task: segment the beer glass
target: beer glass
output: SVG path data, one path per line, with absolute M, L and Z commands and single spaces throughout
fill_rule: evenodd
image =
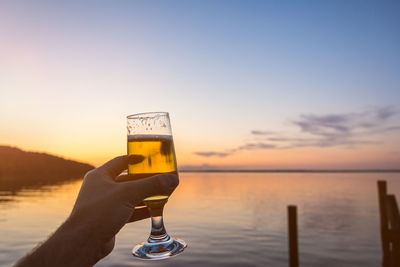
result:
M 128 163 L 128 173 L 131 180 L 141 179 L 163 173 L 172 173 L 178 175 L 177 167 L 169 115 L 167 112 L 151 112 L 149 113 L 141 113 L 127 116 L 128 144 L 128 155 L 135 155 L 141 157 L 141 162 Z M 183 240 L 176 238 L 171 238 L 166 231 L 163 222 L 163 209 L 168 200 L 169 195 L 157 195 L 146 198 L 143 202 L 149 210 L 152 225 L 150 235 L 146 242 L 136 245 L 132 251 L 133 255 L 139 258 L 149 260 L 156 260 L 165 259 L 176 255 L 182 252 L 185 248 L 186 244 Z

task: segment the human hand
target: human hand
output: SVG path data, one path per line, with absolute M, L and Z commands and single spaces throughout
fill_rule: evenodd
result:
M 15 266 L 91 266 L 111 252 L 115 243 L 115 236 L 126 223 L 149 217 L 147 208 L 135 210 L 135 206 L 141 203 L 144 198 L 154 195 L 170 195 L 179 183 L 178 176 L 173 174 L 162 174 L 135 181 L 127 181 L 127 175 L 119 175 L 123 170 L 127 169 L 128 163 L 128 156 L 120 156 L 89 172 L 85 176 L 77 200 L 69 217 L 51 237 L 29 255 L 19 261 Z M 129 161 L 133 161 L 131 155 Z
M 119 182 L 127 179 L 125 175 L 117 176 L 128 167 L 128 156 L 122 156 L 116 158 L 93 170 L 87 173 L 85 177 L 80 191 L 74 207 L 68 220 L 76 227 L 83 227 L 88 236 L 92 239 L 93 245 L 99 247 L 98 257 L 95 257 L 96 262 L 110 253 L 114 246 L 115 240 L 115 236 L 126 223 L 149 217 L 147 208 L 135 210 L 135 206 L 142 203 L 143 199 L 150 196 L 164 194 L 170 195 L 179 183 L 177 175 L 171 174 L 162 174 L 140 180 L 133 181 Z M 134 156 L 130 156 L 130 161 L 135 160 Z

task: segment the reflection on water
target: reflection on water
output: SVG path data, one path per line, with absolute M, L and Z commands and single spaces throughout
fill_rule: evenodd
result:
M 180 185 L 171 197 L 165 209 L 165 221 L 168 232 L 174 237 L 174 233 L 188 242 L 188 247 L 182 255 L 166 261 L 152 262 L 154 266 L 287 266 L 287 241 L 286 208 L 288 204 L 298 205 L 300 260 L 302 266 L 380 266 L 380 247 L 376 179 L 387 179 L 390 193 L 400 195 L 400 174 L 374 174 L 284 173 L 182 173 Z M 68 216 L 80 187 L 80 180 L 70 183 L 33 189 L 20 190 L 18 194 L 0 193 L 0 235 L 2 239 L 0 246 L 0 265 L 10 265 L 47 236 Z M 147 267 L 148 263 L 133 258 L 130 254 L 131 247 L 148 237 L 150 222 L 146 220 L 125 226 L 118 235 L 115 249 L 109 256 L 95 266 L 129 266 L 133 264 Z
M 41 179 L 36 177 L 29 179 L 30 177 L 27 177 L 28 179 L 14 178 L 16 179 L 8 179 L 0 180 L 0 201 L 2 201 L 3 197 L 8 196 L 14 196 L 22 193 L 26 193 L 28 191 L 43 191 L 52 190 L 52 188 L 60 186 L 83 179 L 82 177 L 71 176 L 73 177 L 61 178 L 59 180 L 49 179 L 41 181 L 37 181 Z

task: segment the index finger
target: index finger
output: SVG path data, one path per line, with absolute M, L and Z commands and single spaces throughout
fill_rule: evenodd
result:
M 98 168 L 98 169 L 103 171 L 113 178 L 114 178 L 118 175 L 123 171 L 127 169 L 128 165 L 128 156 L 124 155 L 125 156 L 120 156 L 113 159 L 107 162 Z

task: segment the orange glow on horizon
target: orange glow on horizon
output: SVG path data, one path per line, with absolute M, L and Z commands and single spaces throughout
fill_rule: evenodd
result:
M 379 168 L 389 168 L 396 163 L 397 158 L 390 155 L 377 148 L 371 147 L 364 147 L 356 150 L 347 148 L 301 148 L 286 150 L 260 150 L 244 151 L 225 157 L 202 157 L 194 154 L 192 149 L 185 149 L 180 146 L 176 151 L 178 164 L 180 168 L 187 166 L 198 167 L 200 168 L 206 166 L 217 168 L 220 167 L 224 168 L 265 169 L 286 169 L 307 168 L 311 169 L 326 168 L 336 169 Z M 76 147 L 66 144 L 63 146 L 57 147 L 53 150 L 45 150 L 37 149 L 33 146 L 29 147 L 16 146 L 24 150 L 43 152 L 74 160 L 83 162 L 98 166 L 111 159 L 117 156 L 126 154 L 126 141 L 122 140 L 114 143 L 108 143 L 103 140 L 104 146 L 95 146 L 92 144 L 81 144 Z

